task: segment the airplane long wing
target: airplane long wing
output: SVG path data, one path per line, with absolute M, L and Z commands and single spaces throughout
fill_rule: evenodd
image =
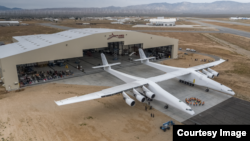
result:
M 177 70 L 179 71 L 170 72 L 166 74 L 160 75 L 155 77 L 147 78 L 150 80 L 154 82 L 159 82 L 171 79 L 177 77 L 190 74 L 190 71 L 181 70 Z
M 189 67 L 194 69 L 196 70 L 199 70 L 208 68 L 213 67 L 220 64 L 224 62 L 226 60 L 220 59 L 219 61 L 215 61 L 210 63 L 200 65 L 192 67 Z
M 139 49 L 140 58 L 142 59 L 133 60 L 136 61 L 140 61 L 146 65 L 150 66 L 162 71 L 167 72 L 167 73 L 181 70 L 181 68 L 169 66 L 164 65 L 148 61 L 153 57 L 149 58 L 147 58 L 142 49 Z M 220 64 L 224 62 L 226 60 L 220 59 L 221 60 L 205 64 L 192 67 L 189 67 L 194 69 L 196 70 L 199 70 L 208 68 L 213 67 Z
M 146 82 L 140 81 L 135 81 L 133 82 L 121 85 L 116 86 L 111 88 L 105 89 L 101 91 L 92 93 L 86 95 L 73 97 L 58 101 L 55 101 L 55 103 L 59 106 L 69 104 L 85 101 L 92 100 L 100 98 L 102 98 L 115 95 L 127 90 L 131 90 L 129 89 L 140 87 L 147 84 Z

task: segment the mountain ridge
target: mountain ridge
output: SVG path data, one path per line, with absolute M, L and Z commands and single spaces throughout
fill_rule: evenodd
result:
M 189 2 L 169 3 L 165 2 L 159 3 L 155 3 L 136 5 L 132 5 L 124 7 L 115 6 L 101 7 L 103 8 L 91 7 L 80 8 L 75 7 L 53 8 L 33 9 L 29 9 L 29 11 L 33 11 L 48 12 L 52 11 L 55 12 L 63 12 L 67 11 L 70 12 L 77 11 L 81 13 L 81 12 L 85 14 L 187 14 L 191 13 L 206 14 L 250 14 L 250 2 L 248 3 L 243 3 L 232 1 L 214 1 L 216 2 L 208 3 L 193 3 Z M 8 8 L 0 5 L 0 9 L 1 11 L 1 7 L 6 10 L 22 10 L 19 8 L 16 9 L 12 8 Z

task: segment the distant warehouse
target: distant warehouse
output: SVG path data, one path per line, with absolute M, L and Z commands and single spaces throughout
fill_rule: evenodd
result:
M 60 32 L 52 34 L 46 34 L 23 36 L 17 36 L 13 37 L 14 43 L 1 46 L 0 49 L 0 81 L 4 82 L 3 86 L 8 90 L 14 90 L 20 87 L 21 78 L 29 77 L 29 75 L 20 76 L 19 70 L 20 66 L 30 66 L 36 64 L 40 66 L 42 65 L 49 68 L 51 62 L 61 62 L 57 60 L 68 59 L 72 59 L 79 58 L 87 60 L 89 58 L 84 56 L 84 52 L 89 53 L 89 50 L 95 50 L 96 53 L 105 50 L 109 52 L 113 52 L 113 55 L 130 56 L 128 55 L 136 51 L 138 55 L 138 48 L 143 48 L 147 56 L 155 56 L 159 54 L 164 56 L 168 58 L 178 58 L 178 39 L 153 35 L 139 32 L 124 30 L 107 29 L 97 28 L 85 28 L 83 29 L 74 29 Z M 29 68 L 25 68 L 24 67 L 25 71 L 29 71 Z M 88 69 L 92 69 L 91 65 Z M 67 67 L 71 67 L 70 65 Z
M 250 20 L 250 18 L 248 17 L 230 17 L 230 20 Z
M 0 26 L 19 26 L 20 25 L 19 21 L 0 21 Z
M 147 25 L 152 26 L 175 26 L 176 18 L 164 19 L 164 17 L 159 17 L 156 19 L 152 19 L 148 20 L 151 22 L 149 23 L 147 23 Z

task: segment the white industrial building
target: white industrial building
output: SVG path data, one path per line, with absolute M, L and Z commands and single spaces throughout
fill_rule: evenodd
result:
M 111 22 L 111 24 L 125 24 L 123 22 L 119 21 L 117 22 Z
M 20 25 L 19 21 L 0 21 L 0 26 L 19 26 Z
M 176 18 L 165 19 L 161 17 L 160 17 L 156 19 L 150 19 L 150 23 L 147 23 L 147 25 L 154 26 L 175 26 Z
M 250 18 L 248 17 L 230 17 L 230 20 L 250 20 Z

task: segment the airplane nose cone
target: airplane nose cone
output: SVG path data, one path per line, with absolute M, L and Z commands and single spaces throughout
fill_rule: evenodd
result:
M 194 115 L 196 113 L 194 111 L 190 111 L 190 115 Z
M 235 92 L 231 90 L 231 91 L 226 90 L 225 92 L 228 94 L 233 95 L 235 95 Z
M 233 91 L 232 90 L 231 95 L 235 95 L 235 92 Z

